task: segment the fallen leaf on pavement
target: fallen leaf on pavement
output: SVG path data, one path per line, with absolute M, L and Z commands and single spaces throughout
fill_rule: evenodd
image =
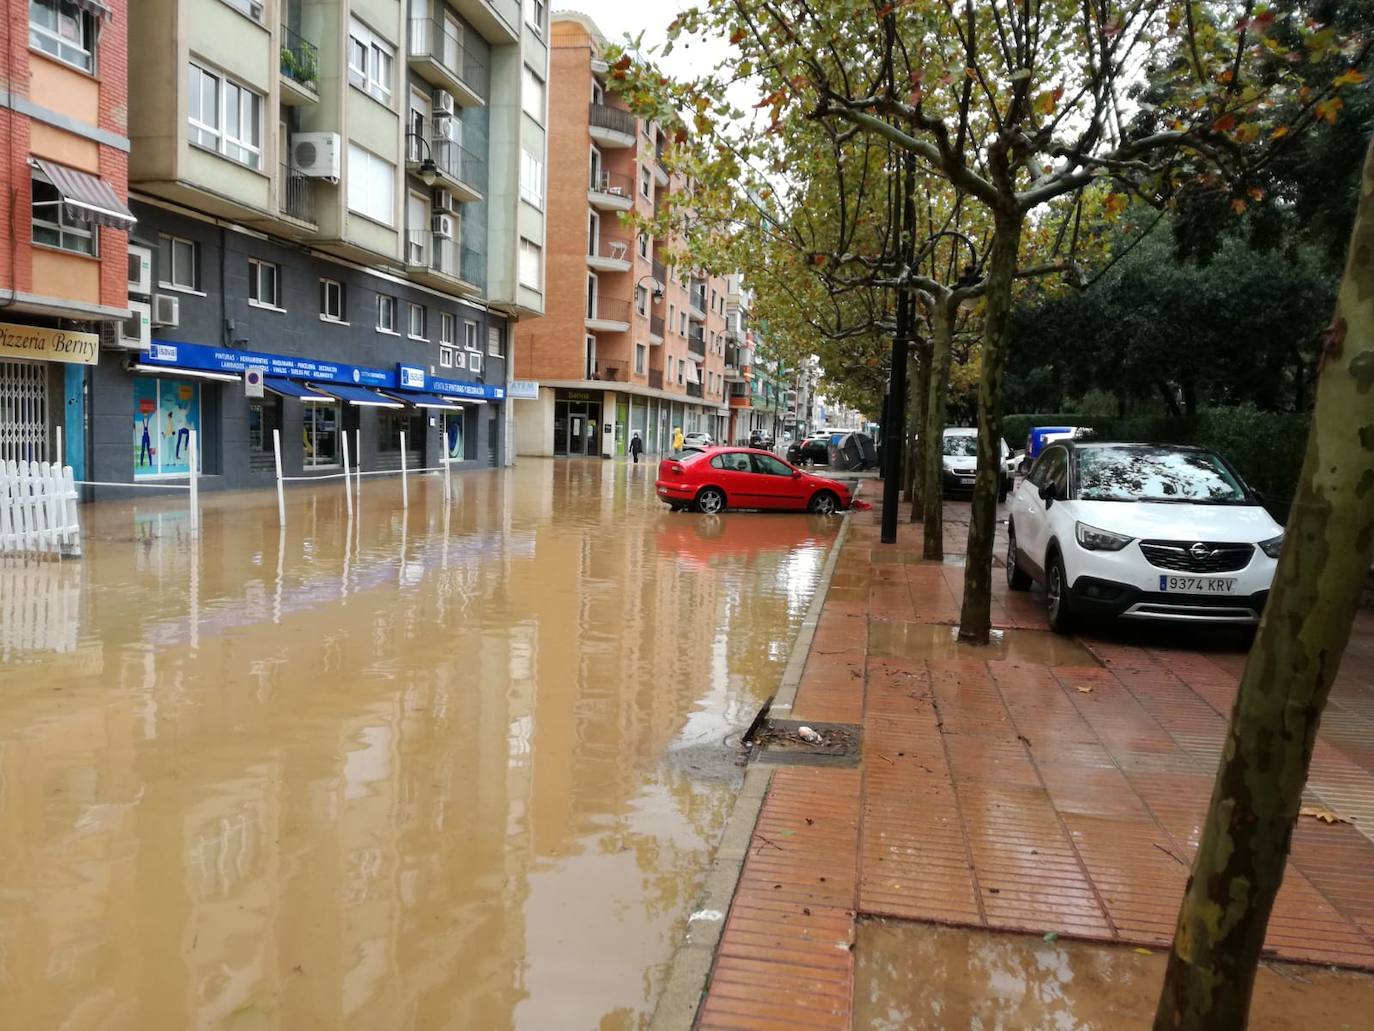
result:
M 1153 950 L 1141 947 L 1136 947 L 1133 951 L 1138 954 L 1145 955 L 1152 955 L 1154 954 Z
M 1051 931 L 1043 935 L 1043 941 L 1052 943 L 1058 939 L 1058 933 Z
M 1076 690 L 1084 694 L 1091 693 L 1095 688 L 1091 685 L 1076 685 Z
M 1348 824 L 1353 822 L 1353 818 L 1343 816 L 1325 806 L 1301 806 L 1299 816 L 1310 816 L 1324 823 L 1333 824 L 1339 823 Z

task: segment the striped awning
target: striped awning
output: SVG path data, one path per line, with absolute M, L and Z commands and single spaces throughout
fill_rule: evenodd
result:
M 99 178 L 44 159 L 33 159 L 33 167 L 57 189 L 63 200 L 63 207 L 68 218 L 118 229 L 131 230 L 138 220 L 118 197 L 110 184 Z

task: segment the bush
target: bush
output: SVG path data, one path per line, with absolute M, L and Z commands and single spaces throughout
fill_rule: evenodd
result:
M 1060 425 L 1092 427 L 1098 439 L 1139 442 L 1189 444 L 1212 448 L 1232 462 L 1249 484 L 1265 495 L 1265 505 L 1276 518 L 1284 522 L 1297 487 L 1311 417 L 1305 413 L 1280 413 L 1260 411 L 1251 407 L 1207 408 L 1192 417 L 1147 416 L 1119 418 L 1077 414 L 1047 414 L 1013 415 L 1004 418 L 1004 436 L 1013 448 L 1024 448 L 1031 427 Z

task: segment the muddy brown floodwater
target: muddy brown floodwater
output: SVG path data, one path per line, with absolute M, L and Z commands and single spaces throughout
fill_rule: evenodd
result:
M 728 736 L 742 729 L 777 683 L 839 522 L 806 516 L 670 514 L 652 495 L 652 465 L 527 460 L 514 470 L 459 476 L 447 511 L 438 481 L 412 485 L 408 517 L 396 481 L 367 480 L 351 521 L 338 484 L 290 491 L 284 534 L 270 491 L 203 497 L 202 529 L 190 529 L 182 498 L 86 506 L 86 557 L 74 562 L 0 566 L 0 1026 L 26 1029 L 611 1028 L 642 1025 L 651 1010 L 740 782 Z

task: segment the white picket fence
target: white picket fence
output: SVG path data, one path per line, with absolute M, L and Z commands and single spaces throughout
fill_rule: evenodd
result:
M 20 553 L 61 556 L 80 556 L 81 544 L 77 493 L 72 466 L 60 467 L 51 463 L 10 461 L 0 464 L 0 554 Z

